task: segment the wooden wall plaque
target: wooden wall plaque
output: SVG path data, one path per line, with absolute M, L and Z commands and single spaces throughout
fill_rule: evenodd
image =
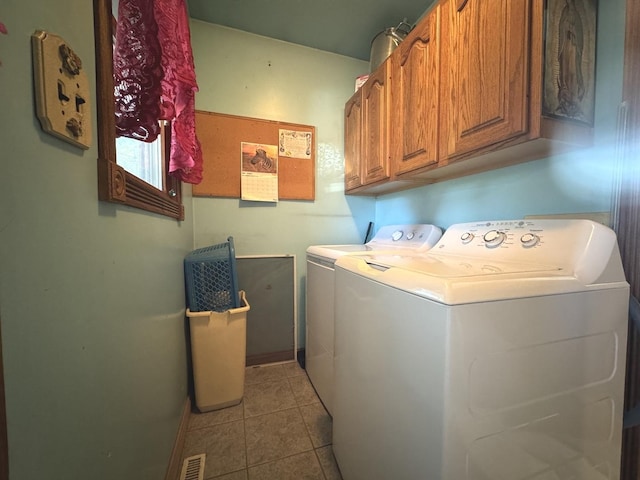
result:
M 203 157 L 203 179 L 201 183 L 192 187 L 193 196 L 204 197 L 218 197 L 241 198 L 241 143 L 246 142 L 273 145 L 279 145 L 279 133 L 281 129 L 311 134 L 310 158 L 297 158 L 286 156 L 281 153 L 278 156 L 278 199 L 283 200 L 315 200 L 315 148 L 316 140 L 315 127 L 311 126 L 202 111 L 196 111 L 196 133 L 202 147 Z

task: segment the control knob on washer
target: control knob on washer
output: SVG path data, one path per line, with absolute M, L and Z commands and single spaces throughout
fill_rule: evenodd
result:
M 466 232 L 462 234 L 460 238 L 463 244 L 467 244 L 471 242 L 474 238 L 474 234 L 470 232 Z
M 524 234 L 523 234 L 520 240 L 523 247 L 529 248 L 534 246 L 538 244 L 540 240 L 539 236 L 535 234 L 531 233 L 526 233 Z
M 397 230 L 392 233 L 391 237 L 393 241 L 397 241 L 401 239 L 403 237 L 404 233 L 402 230 Z
M 497 247 L 503 243 L 506 238 L 506 234 L 504 232 L 497 230 L 491 230 L 485 234 L 483 238 L 485 242 L 485 246 L 488 248 L 493 248 Z

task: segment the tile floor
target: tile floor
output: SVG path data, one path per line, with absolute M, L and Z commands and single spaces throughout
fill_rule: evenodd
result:
M 342 480 L 333 456 L 331 444 L 332 432 L 331 418 L 320 401 L 304 370 L 295 362 L 285 364 L 251 367 L 246 368 L 244 398 L 239 405 L 207 413 L 191 413 L 183 454 L 183 458 L 202 453 L 206 454 L 204 480 Z

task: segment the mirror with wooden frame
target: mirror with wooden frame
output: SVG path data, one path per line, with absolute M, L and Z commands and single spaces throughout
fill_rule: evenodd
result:
M 171 217 L 180 220 L 184 220 L 184 210 L 181 199 L 181 182 L 168 174 L 169 144 L 168 134 L 164 138 L 164 176 L 161 190 L 146 182 L 117 163 L 116 158 L 116 137 L 113 70 L 113 41 L 115 30 L 115 23 L 111 0 L 94 0 L 94 18 L 95 40 L 98 150 L 98 192 L 100 200 L 129 206 Z

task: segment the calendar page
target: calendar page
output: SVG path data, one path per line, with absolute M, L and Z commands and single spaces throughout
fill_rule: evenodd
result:
M 242 142 L 241 155 L 241 199 L 251 201 L 278 202 L 278 147 L 275 145 L 267 145 L 252 143 Z
M 261 174 L 256 174 L 249 172 L 243 172 L 241 178 L 241 199 L 253 201 L 276 202 L 278 201 L 278 180 L 277 175 Z

